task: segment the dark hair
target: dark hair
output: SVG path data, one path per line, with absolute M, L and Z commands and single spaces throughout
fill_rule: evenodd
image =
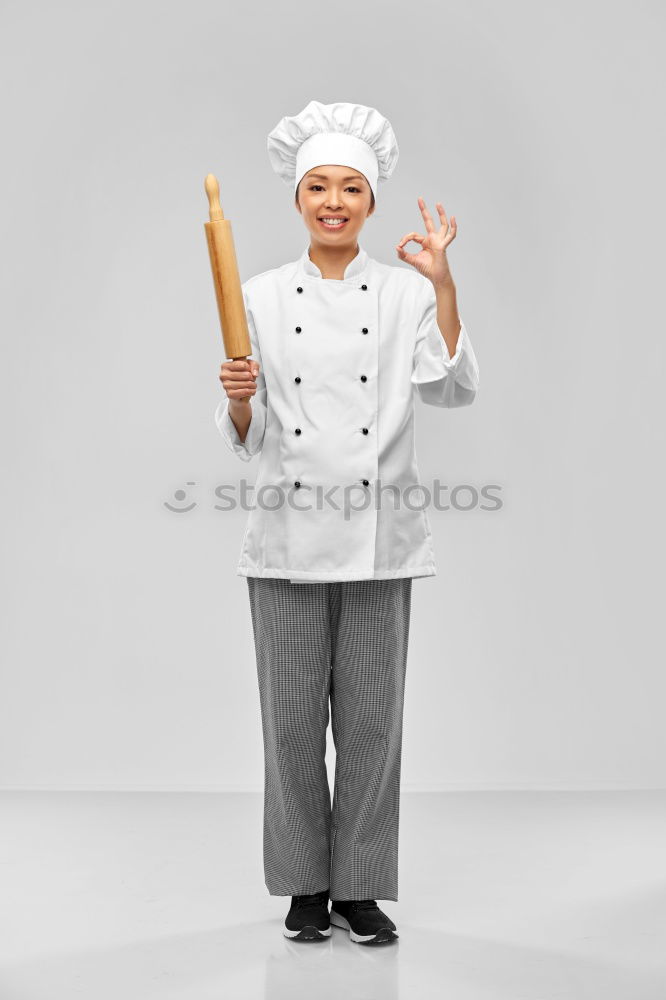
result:
M 373 210 L 375 203 L 375 198 L 374 193 L 371 188 L 370 192 L 371 194 L 371 202 L 370 209 Z M 298 197 L 300 185 L 300 180 L 295 192 L 295 201 L 298 205 Z

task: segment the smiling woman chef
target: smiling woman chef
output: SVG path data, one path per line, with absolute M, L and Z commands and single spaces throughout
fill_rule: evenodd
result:
M 458 309 L 446 252 L 458 229 L 438 202 L 439 225 L 434 224 L 422 198 L 417 199 L 427 234 L 406 233 L 394 249 L 407 268 L 377 262 L 358 244 L 358 234 L 374 210 L 378 181 L 391 177 L 399 154 L 390 122 L 374 108 L 348 103 L 323 104 L 312 100 L 296 117 L 284 117 L 267 137 L 271 167 L 291 186 L 310 240 L 299 259 L 259 274 L 242 284 L 254 360 L 224 362 L 219 376 L 226 394 L 215 412 L 216 423 L 229 448 L 244 461 L 260 454 L 255 487 L 256 503 L 249 515 L 236 575 L 247 577 L 257 662 L 264 740 L 264 872 L 269 894 L 293 896 L 282 932 L 295 940 L 316 940 L 331 934 L 331 922 L 349 931 L 352 940 L 375 945 L 396 939 L 396 925 L 377 905 L 376 899 L 398 900 L 398 820 L 403 708 L 412 578 L 436 575 L 431 533 L 420 487 L 414 447 L 414 394 L 433 406 L 456 407 L 472 404 L 478 388 L 478 365 Z M 336 755 L 335 787 L 332 807 L 325 763 L 329 702 Z M 412 240 L 421 245 L 416 255 L 403 249 Z

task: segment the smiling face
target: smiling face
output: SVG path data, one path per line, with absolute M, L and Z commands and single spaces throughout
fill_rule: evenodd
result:
M 322 165 L 313 168 L 304 175 L 299 184 L 296 193 L 296 206 L 302 215 L 305 224 L 311 234 L 313 245 L 318 244 L 327 247 L 355 247 L 358 235 L 366 219 L 374 210 L 374 198 L 369 184 L 365 177 L 352 168 L 339 165 Z M 344 219 L 340 224 L 323 220 Z

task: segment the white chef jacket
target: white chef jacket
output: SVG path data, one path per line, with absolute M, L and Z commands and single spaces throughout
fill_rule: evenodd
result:
M 299 259 L 251 277 L 242 286 L 254 360 L 260 363 L 249 428 L 243 443 L 230 417 L 228 397 L 224 396 L 215 410 L 215 422 L 228 447 L 244 462 L 259 454 L 255 485 L 236 574 L 242 576 L 282 578 L 301 583 L 436 576 L 432 537 L 417 466 L 414 437 L 414 395 L 433 406 L 454 407 L 472 404 L 479 386 L 478 363 L 462 320 L 454 356 L 450 357 L 436 318 L 436 297 L 432 283 L 410 267 L 390 266 L 375 260 L 359 245 L 359 252 L 346 267 L 343 279 L 324 279 L 305 248 Z

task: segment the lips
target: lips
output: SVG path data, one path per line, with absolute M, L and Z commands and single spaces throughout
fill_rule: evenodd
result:
M 318 218 L 318 220 L 323 227 L 330 231 L 341 229 L 346 225 L 349 220 L 345 219 L 342 221 L 337 223 L 331 224 L 324 222 L 322 218 Z M 329 217 L 332 218 L 341 218 L 339 217 Z

